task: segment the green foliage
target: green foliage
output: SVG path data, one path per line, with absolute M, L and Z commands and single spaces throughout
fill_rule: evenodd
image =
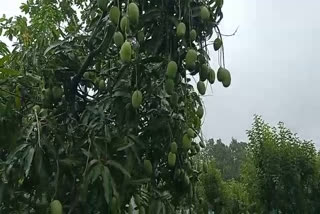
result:
M 248 131 L 249 141 L 249 148 L 251 161 L 246 164 L 244 176 L 245 180 L 248 184 L 249 191 L 257 205 L 257 208 L 264 212 L 269 212 L 274 211 L 284 213 L 316 213 L 319 208 L 318 200 L 314 196 L 319 194 L 319 168 L 317 164 L 318 158 L 314 146 L 311 142 L 300 139 L 288 129 L 284 127 L 284 123 L 279 123 L 278 127 L 271 127 L 263 121 L 260 117 L 256 116 L 254 122 L 252 129 Z
M 229 145 L 223 144 L 220 139 L 215 142 L 212 138 L 208 141 L 206 147 L 200 154 L 198 161 L 204 161 L 209 160 L 208 173 L 203 174 L 199 177 L 201 182 L 197 184 L 198 193 L 209 204 L 209 208 L 216 213 L 315 213 L 319 210 L 320 179 L 320 157 L 317 153 L 312 142 L 302 140 L 285 127 L 283 123 L 279 123 L 278 127 L 271 127 L 256 115 L 252 129 L 248 131 L 249 143 L 238 143 L 234 138 Z
M 196 148 L 201 138 L 201 121 L 196 112 L 202 101 L 190 81 L 189 75 L 193 75 L 191 67 L 187 68 L 184 60 L 189 49 L 194 51 L 189 61 L 194 65 L 199 65 L 197 53 L 202 53 L 202 64 L 210 62 L 205 43 L 218 29 L 217 20 L 221 18 L 220 9 L 214 1 L 137 1 L 130 3 L 124 0 L 114 1 L 99 0 L 95 1 L 78 0 L 74 1 L 48 1 L 32 0 L 20 5 L 25 15 L 9 18 L 4 17 L 0 19 L 0 30 L 2 34 L 15 42 L 11 53 L 1 41 L 0 46 L 0 132 L 1 154 L 0 212 L 5 213 L 46 213 L 52 201 L 58 200 L 61 204 L 64 213 L 124 213 L 135 194 L 142 200 L 135 208 L 148 213 L 171 213 L 176 209 L 187 207 L 194 208 L 197 199 L 193 193 L 200 173 L 191 161 L 193 156 L 199 152 Z M 192 29 L 196 31 L 197 41 L 189 41 L 188 36 L 176 37 L 176 25 L 181 22 L 185 24 L 184 34 Z M 166 69 L 169 61 L 174 61 L 177 65 L 176 75 L 172 75 L 170 87 L 166 87 L 167 78 Z M 171 142 L 177 142 L 176 161 L 169 166 L 168 158 Z M 183 149 L 183 138 L 189 127 L 194 131 L 194 138 L 187 141 L 187 148 Z M 204 5 L 210 14 L 202 17 L 205 21 L 201 20 L 200 9 Z M 123 37 L 115 38 L 115 33 L 120 29 Z
M 202 154 L 205 158 L 210 159 L 215 161 L 216 166 L 220 171 L 224 180 L 228 180 L 233 179 L 238 180 L 240 179 L 241 167 L 246 159 L 247 148 L 247 144 L 243 142 L 239 142 L 234 138 L 229 145 L 225 144 L 219 138 L 215 143 L 213 139 L 209 139 L 206 147 L 202 152 Z
M 247 187 L 245 183 L 233 180 L 231 180 L 224 183 L 225 187 L 225 205 L 222 213 L 230 214 L 241 213 L 245 214 L 246 213 L 252 213 L 251 209 L 250 211 L 251 202 L 249 199 L 249 194 L 247 190 Z
M 209 160 L 207 167 L 208 168 L 207 173 L 202 174 L 200 177 L 200 182 L 197 187 L 198 192 L 201 196 L 202 200 L 207 201 L 210 210 L 220 214 L 247 213 L 250 207 L 249 194 L 245 185 L 240 178 L 240 169 L 246 158 L 246 143 L 240 143 L 236 140 L 232 138 L 232 142 L 228 145 L 223 144 L 220 139 L 215 143 L 213 139 L 210 139 L 207 143 L 205 149 L 201 151 L 200 155 L 197 160 L 201 163 L 204 163 Z
M 210 161 L 208 167 L 208 172 L 201 175 L 200 177 L 200 181 L 197 185 L 197 192 L 202 200 L 207 202 L 210 208 L 208 209 L 214 211 L 214 213 L 223 214 L 246 213 L 248 212 L 250 207 L 249 196 L 247 189 L 245 184 L 234 180 L 224 181 L 222 177 L 220 172 L 215 165 L 214 161 Z
M 214 211 L 217 213 L 221 213 L 223 208 L 223 204 L 226 199 L 224 198 L 226 197 L 224 191 L 223 181 L 220 173 L 215 166 L 214 162 L 210 162 L 208 165 L 208 172 L 204 174 L 201 175 L 201 184 L 203 185 L 204 193 L 206 200 L 214 207 Z

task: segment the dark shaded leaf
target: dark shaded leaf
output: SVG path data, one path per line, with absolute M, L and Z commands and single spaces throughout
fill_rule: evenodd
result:
M 107 161 L 107 164 L 119 170 L 125 175 L 130 178 L 131 176 L 129 172 L 119 163 L 112 160 L 108 160 L 110 161 Z
M 102 183 L 104 191 L 104 196 L 107 203 L 108 204 L 110 204 L 112 198 L 113 190 L 112 185 L 111 176 L 108 166 L 107 168 L 106 166 L 102 168 L 102 175 L 103 181 Z

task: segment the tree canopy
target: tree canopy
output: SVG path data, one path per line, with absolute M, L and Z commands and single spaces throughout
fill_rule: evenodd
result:
M 215 141 L 213 139 L 209 139 L 206 145 L 206 149 L 201 152 L 202 156 L 215 162 L 217 168 L 221 171 L 223 179 L 226 180 L 234 179 L 238 180 L 240 178 L 240 174 L 241 166 L 244 162 L 246 158 L 247 150 L 247 143 L 243 142 L 239 142 L 235 139 L 233 137 L 229 145 L 222 142 L 220 138 Z
M 216 213 L 226 214 L 237 213 L 317 213 L 319 209 L 319 202 L 320 184 L 319 180 L 320 170 L 320 157 L 315 148 L 314 144 L 310 141 L 303 140 L 293 133 L 281 122 L 275 127 L 270 126 L 259 116 L 255 116 L 252 127 L 248 132 L 248 143 L 238 143 L 238 146 L 243 145 L 245 149 L 238 150 L 237 155 L 237 159 L 241 159 L 240 167 L 233 167 L 235 162 L 229 161 L 235 159 L 230 151 L 232 146 L 236 141 L 234 138 L 229 145 L 223 144 L 219 139 L 216 143 L 211 139 L 206 148 L 196 157 L 204 160 L 209 160 L 208 173 L 200 175 L 200 182 L 196 184 L 200 196 L 207 201 L 212 210 Z M 238 175 L 230 179 L 222 175 L 227 171 L 231 172 L 229 174 Z M 219 166 L 220 162 L 224 164 Z
M 315 146 L 312 142 L 303 140 L 284 126 L 284 123 L 280 122 L 277 127 L 272 127 L 263 121 L 261 117 L 256 116 L 253 125 L 252 129 L 248 131 L 249 142 L 250 160 L 246 166 L 245 175 L 251 195 L 255 200 L 257 205 L 261 210 L 270 212 L 293 213 L 316 213 L 319 208 L 319 202 L 316 197 L 319 195 L 319 157 L 316 152 Z
M 206 89 L 217 80 L 226 88 L 232 83 L 230 73 L 225 67 L 223 59 L 223 44 L 218 25 L 222 17 L 223 0 L 161 0 L 112 1 L 106 0 L 29 0 L 20 7 L 24 15 L 0 19 L 0 33 L 15 42 L 11 52 L 2 41 L 0 45 L 0 123 L 1 161 L 0 210 L 4 213 L 46 213 L 50 203 L 51 209 L 67 213 L 123 213 L 138 209 L 142 213 L 169 213 L 182 208 L 195 209 L 198 204 L 193 190 L 201 172 L 195 169 L 192 158 L 204 146 L 201 128 L 204 107 L 201 96 L 206 94 Z M 212 45 L 218 54 L 219 68 L 210 68 L 209 63 L 208 45 Z M 137 207 L 132 205 L 133 197 Z

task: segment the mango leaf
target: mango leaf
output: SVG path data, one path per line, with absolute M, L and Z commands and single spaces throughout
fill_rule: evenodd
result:
M 166 214 L 166 207 L 164 203 L 160 204 L 162 205 L 162 213 L 165 214 Z
M 108 204 L 110 204 L 113 192 L 113 190 L 111 180 L 112 179 L 111 176 L 110 172 L 108 167 L 104 166 L 106 167 L 103 167 L 102 176 L 103 180 L 102 183 L 104 191 L 104 196 L 107 203 Z
M 139 21 L 140 23 L 139 25 L 142 27 L 146 25 L 147 23 L 152 22 L 158 18 L 161 17 L 161 10 L 157 8 L 156 9 L 152 9 L 150 10 L 146 13 L 141 16 Z
M 130 178 L 131 176 L 129 172 L 119 163 L 112 160 L 108 160 L 110 161 L 107 161 L 107 164 L 113 167 L 118 169 L 119 170 L 125 175 Z
M 9 56 L 10 55 L 7 55 L 3 57 L 0 59 L 0 67 L 2 67 L 7 60 L 8 62 Z
M 131 94 L 129 92 L 125 91 L 115 91 L 114 95 L 112 96 L 117 97 L 123 97 L 130 98 L 131 96 Z
M 128 140 L 140 145 L 144 145 L 144 143 L 138 138 L 140 137 L 134 136 L 136 135 L 129 134 L 128 136 Z
M 135 185 L 140 185 L 145 184 L 149 182 L 150 182 L 150 178 L 144 178 L 142 179 L 132 180 L 131 179 L 130 184 Z
M 95 182 L 98 177 L 98 176 L 102 174 L 102 170 L 101 170 L 102 168 L 100 164 L 98 164 L 94 166 L 90 171 L 87 177 L 88 180 L 91 184 Z
M 32 161 L 33 161 L 34 153 L 35 153 L 35 149 L 32 147 L 27 151 L 25 151 L 26 156 L 25 157 L 24 162 L 24 166 L 25 176 L 27 177 L 29 173 Z
M 28 146 L 29 146 L 29 145 L 25 143 L 26 144 L 22 144 L 20 145 L 8 156 L 7 161 L 6 163 L 9 164 L 14 160 L 18 153 L 22 151 Z
M 30 73 L 27 72 L 26 75 L 27 79 L 28 77 L 30 82 L 35 82 L 42 83 L 41 77 L 37 75 Z
M 17 85 L 16 88 L 16 93 L 15 100 L 16 108 L 19 109 L 21 108 L 21 89 L 19 85 Z
M 72 167 L 78 165 L 82 164 L 80 163 L 82 162 L 73 158 L 67 158 L 59 160 L 59 163 L 68 167 Z
M 128 148 L 129 148 L 134 145 L 134 142 L 130 141 L 132 142 L 130 142 L 127 144 L 118 148 L 117 147 L 117 151 L 122 151 L 127 149 Z
M 0 182 L 0 203 L 2 203 L 5 189 L 7 184 L 6 184 L 2 182 Z
M 62 45 L 67 42 L 65 41 L 59 41 L 51 45 L 44 51 L 44 55 L 45 55 L 50 51 L 53 49 Z
M 0 79 L 6 79 L 4 78 L 19 76 L 20 74 L 20 72 L 12 69 L 4 68 L 0 68 Z
M 6 55 L 10 53 L 9 49 L 8 49 L 6 44 L 4 42 L 0 41 L 0 55 Z
M 160 212 L 162 208 L 162 202 L 159 200 L 153 200 L 150 205 L 149 214 L 160 214 Z
M 162 36 L 161 32 L 163 32 L 163 28 L 166 26 L 163 24 L 162 24 L 154 31 L 151 39 L 147 41 L 146 41 L 148 53 L 149 52 L 154 54 L 158 53 L 159 47 L 160 49 L 162 44 L 164 40 L 163 34 Z

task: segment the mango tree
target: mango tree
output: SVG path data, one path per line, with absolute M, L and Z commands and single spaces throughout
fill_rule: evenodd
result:
M 223 56 L 223 42 L 218 26 L 222 16 L 223 0 L 138 0 L 134 1 L 110 0 L 29 0 L 20 7 L 24 15 L 0 19 L 0 33 L 13 41 L 13 49 L 9 51 L 4 43 L 0 43 L 0 123 L 1 163 L 0 212 L 5 213 L 45 213 L 50 210 L 54 213 L 132 213 L 134 209 L 142 213 L 173 213 L 177 210 L 198 206 L 194 188 L 201 170 L 196 169 L 191 158 L 200 151 L 200 145 L 204 146 L 201 127 L 204 108 L 201 96 L 207 93 L 206 89 L 218 79 L 225 88 L 231 84 L 230 72 L 225 68 L 223 60 L 217 60 L 220 66 L 216 72 L 209 65 L 208 45 L 212 45 L 219 55 Z

